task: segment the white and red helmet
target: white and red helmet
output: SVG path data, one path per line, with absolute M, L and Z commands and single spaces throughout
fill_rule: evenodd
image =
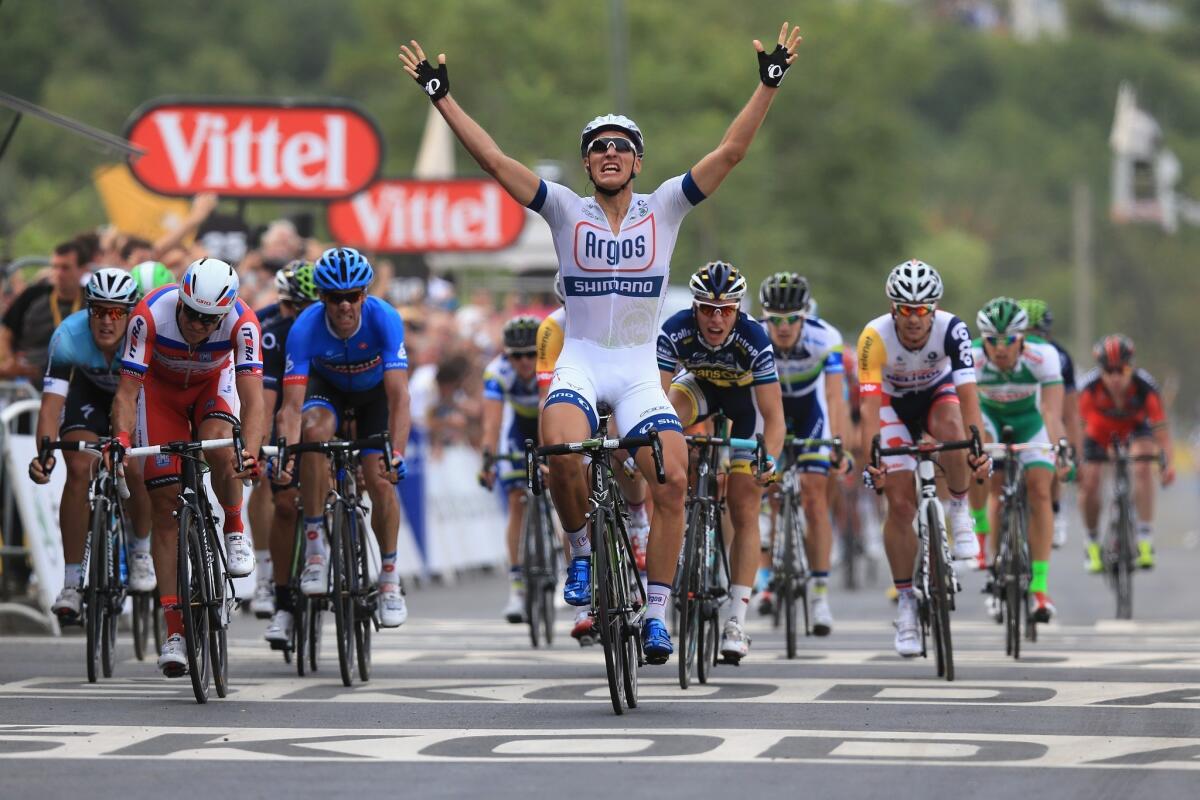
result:
M 231 265 L 218 259 L 205 257 L 197 260 L 188 266 L 180 281 L 180 297 L 183 303 L 198 313 L 214 315 L 224 315 L 233 308 L 238 294 L 240 282 L 237 274 Z

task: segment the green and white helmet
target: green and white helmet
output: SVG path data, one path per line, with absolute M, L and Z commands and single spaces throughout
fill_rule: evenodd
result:
M 978 312 L 976 320 L 980 335 L 987 336 L 1022 334 L 1029 326 L 1028 314 L 1014 299 L 1007 297 L 999 297 L 991 300 Z
M 137 288 L 139 295 L 144 296 L 153 290 L 176 282 L 172 273 L 163 263 L 156 261 L 145 261 L 136 265 L 130 270 Z

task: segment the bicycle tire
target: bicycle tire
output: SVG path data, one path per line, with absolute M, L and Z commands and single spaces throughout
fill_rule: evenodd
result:
M 355 561 L 358 571 L 357 583 L 359 588 L 354 604 L 355 612 L 355 647 L 359 677 L 362 682 L 369 682 L 372 662 L 372 629 L 374 625 L 374 611 L 369 590 L 370 580 L 369 551 L 364 537 L 366 529 L 365 520 L 356 512 L 353 518 L 355 524 L 351 544 L 356 556 Z
M 83 590 L 84 614 L 84 623 L 86 635 L 86 660 L 87 678 L 89 683 L 96 683 L 101 673 L 103 625 L 102 596 L 106 559 L 105 551 L 107 543 L 106 522 L 103 510 L 97 501 L 92 508 L 90 530 L 88 541 L 89 552 L 87 583 Z
M 1003 575 L 1004 585 L 1006 642 L 1006 653 L 1017 660 L 1020 656 L 1021 620 L 1022 611 L 1021 602 L 1021 576 L 1022 572 L 1019 509 L 1011 506 L 1005 510 L 1006 518 L 1004 534 L 1006 538 L 1007 556 Z
M 690 685 L 692 671 L 697 654 L 700 609 L 699 596 L 699 557 L 701 530 L 704 524 L 702 504 L 694 501 L 688 511 L 688 522 L 684 542 L 684 563 L 678 592 L 679 623 L 677 631 L 678 639 L 678 678 L 681 689 L 686 690 Z
M 558 541 L 548 500 L 544 495 L 536 500 L 542 520 L 542 527 L 547 545 L 546 573 L 543 581 L 542 604 L 541 614 L 544 628 L 544 636 L 548 646 L 552 645 L 555 621 L 555 611 L 554 600 L 557 588 L 557 577 L 560 573 L 561 557 Z
M 193 506 L 186 503 L 179 510 L 179 531 L 177 555 L 177 591 L 183 619 L 184 639 L 188 671 L 197 703 L 206 704 L 209 696 L 210 666 L 208 655 L 208 629 L 209 617 L 207 607 L 210 598 L 206 589 L 207 575 L 199 545 L 200 539 L 200 524 Z
M 132 596 L 131 611 L 131 631 L 135 658 L 139 661 L 145 660 L 152 625 L 151 618 L 153 611 L 149 593 L 137 593 Z
M 528 501 L 522 526 L 522 572 L 524 588 L 524 609 L 525 621 L 528 626 L 531 646 L 536 649 L 540 646 L 541 621 L 539 617 L 542 609 L 540 598 L 541 588 L 542 564 L 538 557 L 540 516 Z
M 944 538 L 945 534 L 940 517 L 935 507 L 931 503 L 930 508 L 929 532 L 930 562 L 930 582 L 933 605 L 934 629 L 938 653 L 938 675 L 949 681 L 954 681 L 954 666 L 952 642 L 949 615 L 951 598 L 949 566 L 944 560 Z
M 609 541 L 611 553 L 614 557 L 612 562 L 617 568 L 613 571 L 617 606 L 623 610 L 619 613 L 621 640 L 620 655 L 622 660 L 621 669 L 624 699 L 628 708 L 636 708 L 638 704 L 638 688 L 639 644 L 637 638 L 638 629 L 630 622 L 626 609 L 633 607 L 632 582 L 634 578 L 633 555 L 629 546 L 628 533 L 620 522 L 620 518 L 616 518 L 609 531 Z
M 797 643 L 796 610 L 798 587 L 796 568 L 798 556 L 795 523 L 795 509 L 789 498 L 785 498 L 781 512 L 783 523 L 781 531 L 784 537 L 783 558 L 780 571 L 781 591 L 778 598 L 784 617 L 786 655 L 788 659 L 795 659 L 797 655 Z
M 160 599 L 156 591 L 154 595 L 153 610 L 153 628 L 155 647 L 155 652 L 160 652 L 166 638 L 165 629 L 165 619 L 162 608 Z
M 1132 619 L 1132 580 L 1134 569 L 1133 543 L 1134 539 L 1131 510 L 1126 498 L 1121 498 L 1119 504 L 1118 533 L 1115 584 L 1117 599 L 1116 615 L 1118 619 Z
M 555 584 L 549 580 L 545 580 L 539 593 L 540 599 L 539 617 L 542 621 L 543 629 L 543 636 L 548 647 L 553 644 L 554 626 L 555 619 L 554 602 Z
M 118 516 L 112 513 L 113 507 L 106 502 L 110 524 L 111 533 L 106 532 L 107 546 L 107 558 L 105 562 L 106 584 L 101 599 L 102 607 L 101 640 L 101 664 L 103 677 L 112 678 L 115 669 L 117 645 L 118 622 L 123 609 L 125 594 L 120 572 L 119 560 L 124 554 L 123 538 L 120 534 L 122 523 Z
M 343 501 L 338 500 L 334 505 L 332 512 L 333 521 L 330 539 L 330 561 L 332 585 L 330 598 L 333 608 L 340 676 L 345 687 L 352 686 L 355 654 L 354 631 L 354 616 L 352 556 L 346 522 L 348 513 Z
M 313 673 L 318 672 L 323 626 L 323 617 L 326 605 L 324 599 L 314 598 L 305 600 L 308 604 L 308 629 L 306 633 L 308 640 L 308 659 L 309 671 Z
M 308 654 L 308 634 L 307 630 L 308 618 L 308 600 L 297 591 L 292 590 L 293 625 L 291 639 L 291 647 L 298 677 L 304 677 L 309 670 L 306 661 Z
M 597 622 L 604 655 L 610 699 L 616 715 L 624 714 L 624 682 L 621 670 L 623 658 L 618 649 L 622 644 L 622 628 L 620 615 L 615 612 L 614 603 L 612 567 L 609 563 L 609 557 L 606 532 L 607 521 L 605 509 L 597 508 L 592 515 L 594 590 L 597 609 Z
M 209 613 L 209 648 L 214 687 L 219 698 L 227 697 L 228 690 L 228 660 L 227 629 L 229 614 L 226 595 L 229 588 L 224 574 L 224 562 L 218 549 L 218 539 L 215 528 L 210 526 L 208 532 L 210 547 L 214 548 L 209 575 L 209 583 L 211 588 L 212 602 L 208 609 Z

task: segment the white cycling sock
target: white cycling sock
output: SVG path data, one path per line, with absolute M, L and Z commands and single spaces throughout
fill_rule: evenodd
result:
M 131 537 L 129 544 L 130 553 L 149 553 L 151 538 L 149 534 L 147 536 L 140 538 L 136 536 Z
M 306 542 L 305 545 L 305 554 L 306 558 L 316 555 L 325 556 L 327 553 L 322 530 L 323 517 L 306 517 L 304 521 Z
M 257 550 L 255 552 L 258 574 L 258 581 L 262 583 L 269 583 L 272 581 L 271 556 L 269 550 Z
M 64 587 L 76 587 L 82 582 L 82 565 L 77 563 L 75 564 L 66 564 L 64 568 Z
M 1146 521 L 1139 521 L 1137 524 L 1137 537 L 1139 542 L 1144 541 L 1149 541 L 1152 539 L 1153 523 Z
M 653 582 L 648 582 L 647 587 L 647 603 L 646 618 L 664 621 L 672 592 L 671 585 Z
M 736 619 L 739 625 L 744 625 L 746 620 L 747 611 L 749 607 L 750 599 L 752 592 L 752 587 L 744 585 L 734 584 L 730 586 L 730 600 L 732 608 L 733 618 Z
M 589 532 L 586 524 L 577 531 L 566 531 L 571 547 L 571 554 L 572 558 L 576 558 L 589 556 L 592 552 L 592 546 Z

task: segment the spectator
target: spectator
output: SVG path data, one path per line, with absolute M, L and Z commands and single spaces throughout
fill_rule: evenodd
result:
M 83 307 L 83 282 L 88 274 L 88 251 L 84 249 L 86 245 L 76 239 L 57 245 L 52 255 L 48 279 L 34 284 L 17 296 L 0 321 L 0 377 L 28 377 L 40 391 L 51 334 L 64 318 Z
M 468 359 L 460 355 L 454 355 L 439 363 L 436 375 L 436 398 L 428 409 L 426 419 L 431 457 L 437 460 L 446 446 L 470 442 L 470 425 L 469 412 L 463 386 L 471 365 Z
M 120 263 L 127 269 L 146 261 L 153 261 L 156 253 L 154 245 L 143 239 L 130 236 L 120 248 Z

